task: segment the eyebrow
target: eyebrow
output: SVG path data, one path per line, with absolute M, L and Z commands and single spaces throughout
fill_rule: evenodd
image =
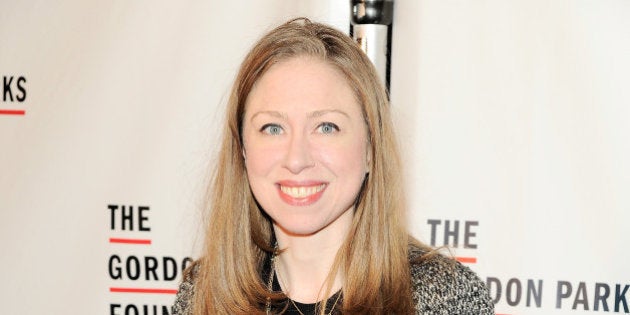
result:
M 349 119 L 350 117 L 346 112 L 339 110 L 335 109 L 332 109 L 328 110 L 320 110 L 309 113 L 307 117 L 310 118 L 316 118 L 324 115 L 330 113 L 336 113 L 341 114 L 345 116 Z
M 347 117 L 349 120 L 350 116 L 345 112 L 340 110 L 334 109 L 329 109 L 325 110 L 319 110 L 308 113 L 307 117 L 310 118 L 317 118 L 330 113 L 337 113 Z M 263 114 L 285 120 L 287 119 L 287 114 L 276 111 L 259 111 L 252 115 L 252 116 L 249 121 L 252 121 L 259 115 Z
M 253 121 L 256 116 L 263 114 L 270 115 L 270 116 L 286 120 L 287 119 L 287 115 L 279 112 L 277 111 L 259 111 L 252 115 L 252 116 L 249 121 Z

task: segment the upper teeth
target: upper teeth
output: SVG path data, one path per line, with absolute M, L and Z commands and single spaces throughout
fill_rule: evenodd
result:
M 292 187 L 280 186 L 281 191 L 286 194 L 294 198 L 303 198 L 317 193 L 323 190 L 325 186 L 325 184 L 320 184 L 322 185 L 305 187 L 304 186 L 300 187 Z

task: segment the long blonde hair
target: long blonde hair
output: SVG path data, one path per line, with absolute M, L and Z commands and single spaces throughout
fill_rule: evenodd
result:
M 348 236 L 338 252 L 328 278 L 326 291 L 330 294 L 332 280 L 337 273 L 344 274 L 342 314 L 413 314 L 408 253 L 408 244 L 417 242 L 408 235 L 403 218 L 405 207 L 399 155 L 390 117 L 387 93 L 380 81 L 371 62 L 348 36 L 330 27 L 301 18 L 287 22 L 273 30 L 257 42 L 242 63 L 227 105 L 227 122 L 213 179 L 208 191 L 208 202 L 210 209 L 203 256 L 198 263 L 198 271 L 195 280 L 194 314 L 262 314 L 267 297 L 276 301 L 287 297 L 269 292 L 261 276 L 263 263 L 271 252 L 272 222 L 257 205 L 248 183 L 242 149 L 242 122 L 247 98 L 255 83 L 272 66 L 278 62 L 299 56 L 312 56 L 328 62 L 343 73 L 361 105 L 368 133 L 371 156 L 370 170 L 356 204 L 353 222 Z

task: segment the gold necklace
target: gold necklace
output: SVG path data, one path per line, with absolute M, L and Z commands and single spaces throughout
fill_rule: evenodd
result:
M 274 247 L 274 252 L 271 259 L 271 265 L 270 276 L 268 280 L 267 287 L 270 292 L 272 291 L 272 286 L 275 270 L 274 265 L 275 267 L 275 258 L 276 256 L 277 244 L 275 248 Z M 271 298 L 267 296 L 266 307 L 266 315 L 270 315 L 271 307 Z
M 267 283 L 267 287 L 269 291 L 273 291 L 272 290 L 273 279 L 276 272 L 275 263 L 276 254 L 277 248 L 277 243 L 276 245 L 271 260 L 271 267 L 270 276 Z M 330 313 L 324 315 L 332 315 L 341 295 L 341 292 L 339 292 L 335 301 L 331 308 Z M 270 315 L 271 309 L 271 301 L 270 297 L 267 297 L 266 308 L 266 315 Z M 287 296 L 289 300 L 298 312 L 300 315 L 305 315 L 299 308 L 292 299 Z M 317 309 L 317 305 L 319 302 L 315 303 L 315 309 Z
M 331 315 L 333 312 L 338 301 L 340 296 L 341 296 L 341 292 L 337 292 L 337 297 L 333 305 L 332 305 L 330 313 L 326 314 L 328 315 Z M 292 299 L 289 298 L 289 300 L 298 312 L 299 314 L 304 315 L 299 308 Z M 317 304 L 319 304 L 319 302 L 318 302 L 316 303 L 315 304 L 315 308 L 317 311 Z

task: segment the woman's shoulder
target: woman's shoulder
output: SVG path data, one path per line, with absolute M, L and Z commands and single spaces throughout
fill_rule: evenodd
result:
M 409 249 L 410 267 L 413 292 L 413 299 L 416 306 L 417 314 L 424 314 L 428 315 L 441 314 L 494 314 L 494 307 L 485 283 L 471 269 L 455 260 L 433 251 L 412 245 Z
M 192 302 L 194 295 L 195 288 L 194 290 L 195 279 L 197 276 L 199 268 L 199 261 L 195 261 L 192 265 L 188 267 L 184 273 L 183 279 L 179 286 L 179 287 L 172 310 L 172 315 L 188 315 L 192 314 Z

